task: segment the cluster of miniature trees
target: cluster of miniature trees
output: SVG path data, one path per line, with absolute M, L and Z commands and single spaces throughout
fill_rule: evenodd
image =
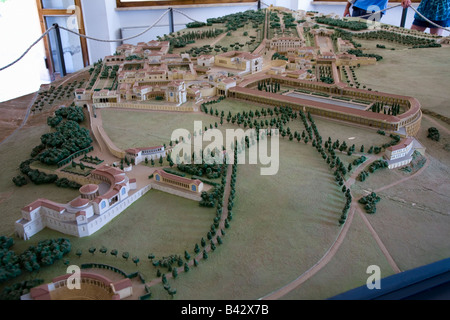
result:
M 369 166 L 368 170 L 363 171 L 359 174 L 357 179 L 362 182 L 364 182 L 369 175 L 369 173 L 373 173 L 379 169 L 387 168 L 388 166 L 388 165 L 387 161 L 383 160 L 378 160 L 374 162 Z
M 267 79 L 265 80 L 259 81 L 257 86 L 259 91 L 263 91 L 267 92 L 276 93 L 280 91 L 281 87 L 280 83 L 278 81 L 274 81 L 271 79 Z
M 31 272 L 40 270 L 41 267 L 53 265 L 56 261 L 60 260 L 71 251 L 71 244 L 69 240 L 65 238 L 51 239 L 41 241 L 35 246 L 31 246 L 24 252 L 18 255 L 12 248 L 14 241 L 12 238 L 4 236 L 0 236 L 0 283 L 15 278 L 20 275 L 25 271 Z
M 380 55 L 372 53 L 367 53 L 369 54 L 363 53 L 364 52 L 360 49 L 349 49 L 347 52 L 350 54 L 354 55 L 358 57 L 365 57 L 374 58 L 378 61 L 383 59 L 384 58 Z
M 348 211 L 350 208 L 352 200 L 352 196 L 350 190 L 344 184 L 342 187 L 342 191 L 345 195 L 346 201 L 345 205 L 342 211 L 342 214 L 339 220 L 339 224 L 342 225 L 346 222 Z
M 295 19 L 290 12 L 283 12 L 283 20 L 285 29 L 291 29 L 296 28 L 297 24 L 295 23 Z
M 50 106 L 57 102 L 68 100 L 73 97 L 73 93 L 76 88 L 80 88 L 84 85 L 84 80 L 79 82 L 76 80 L 64 86 L 54 87 L 56 86 L 50 86 L 49 90 L 41 91 L 38 94 L 38 96 L 33 105 L 31 109 L 31 112 L 42 111 L 45 106 Z
M 226 32 L 235 31 L 239 28 L 243 28 L 247 23 L 251 23 L 253 28 L 256 29 L 262 25 L 263 25 L 265 18 L 265 14 L 263 10 L 254 11 L 252 10 L 246 10 L 248 11 L 231 14 L 216 18 L 208 18 L 206 23 L 217 24 L 225 24 Z
M 92 66 L 89 70 L 90 77 L 89 84 L 87 88 L 89 91 L 94 86 L 96 82 L 98 77 L 100 74 L 103 67 L 103 61 L 104 60 L 100 59 L 98 61 L 94 63 L 93 68 Z
M 182 32 L 173 33 L 169 35 L 164 35 L 164 37 L 158 37 L 159 40 L 164 41 L 169 41 L 171 48 L 182 48 L 194 43 L 198 40 L 204 39 L 215 38 L 225 31 L 222 29 L 213 28 L 206 30 L 200 30 L 181 33 Z
M 432 140 L 437 141 L 441 140 L 440 139 L 440 134 L 438 129 L 434 127 L 430 127 L 428 130 L 428 135 L 426 136 Z
M 40 285 L 45 281 L 41 279 L 33 279 L 31 280 L 27 280 L 15 283 L 9 286 L 6 286 L 0 295 L 0 300 L 6 301 L 7 300 L 20 300 L 22 296 L 30 292 L 31 289 Z
M 358 201 L 359 203 L 364 205 L 364 208 L 366 212 L 370 214 L 374 214 L 376 211 L 376 202 L 377 204 L 380 200 L 380 197 L 375 194 L 377 193 L 373 192 L 372 193 L 359 199 Z
M 323 16 L 318 16 L 320 17 L 315 17 L 315 21 L 318 23 L 325 24 L 336 27 L 340 28 L 349 29 L 353 31 L 358 31 L 362 30 L 367 29 L 367 23 L 358 21 L 348 21 L 339 19 L 335 19 Z
M 318 67 L 320 81 L 329 84 L 333 84 L 334 82 L 334 80 L 331 68 L 330 66 L 324 66 L 322 65 Z
M 57 182 L 57 186 L 68 188 L 75 188 L 80 185 L 76 183 L 68 182 L 67 179 L 59 180 L 57 174 L 47 174 L 36 169 L 33 169 L 29 166 L 36 160 L 48 165 L 58 165 L 63 161 L 71 161 L 70 157 L 73 157 L 84 150 L 88 150 L 93 142 L 88 129 L 80 127 L 79 123 L 85 120 L 82 108 L 74 105 L 69 107 L 60 108 L 55 112 L 55 116 L 47 119 L 48 125 L 55 131 L 41 135 L 41 144 L 33 148 L 30 159 L 22 162 L 20 166 L 20 170 L 23 176 L 17 176 L 13 178 L 13 183 L 17 186 L 22 186 L 27 184 L 27 178 L 35 184 L 48 184 Z
M 427 39 L 422 37 L 418 37 L 405 34 L 401 34 L 384 30 L 377 30 L 375 31 L 356 33 L 353 35 L 357 37 L 366 40 L 381 40 L 388 41 L 400 44 L 414 48 L 440 47 L 442 46 L 433 39 Z
M 285 55 L 278 53 L 280 52 L 276 52 L 272 55 L 271 60 L 283 60 L 288 61 L 288 59 Z
M 378 113 L 382 112 L 385 114 L 391 115 L 395 116 L 399 114 L 401 109 L 400 110 L 400 105 L 397 103 L 393 103 L 392 106 L 388 106 L 388 108 L 386 108 L 385 104 L 380 102 L 375 102 L 370 108 L 372 112 Z
M 55 132 L 45 134 L 41 136 L 41 142 L 45 147 L 44 151 L 39 154 L 38 158 L 40 162 L 50 165 L 56 165 L 61 161 L 82 150 L 89 148 L 93 142 L 88 129 L 81 127 L 76 121 L 68 120 L 58 125 Z

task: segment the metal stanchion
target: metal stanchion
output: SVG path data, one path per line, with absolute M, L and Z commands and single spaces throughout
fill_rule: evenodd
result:
M 174 31 L 174 25 L 173 12 L 173 8 L 169 8 L 169 33 L 173 33 Z
M 53 25 L 55 28 L 56 39 L 57 45 L 57 49 L 59 58 L 60 66 L 60 73 L 61 77 L 63 77 L 67 74 L 65 64 L 63 48 L 61 38 L 60 29 L 58 24 L 53 24 Z
M 401 25 L 399 26 L 404 28 L 405 26 L 406 19 L 407 15 L 408 8 L 403 8 L 401 20 L 400 24 Z

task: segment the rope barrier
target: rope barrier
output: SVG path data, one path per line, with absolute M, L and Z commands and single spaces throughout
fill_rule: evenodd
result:
M 195 22 L 197 22 L 201 23 L 201 22 L 189 16 L 183 12 L 176 9 L 172 9 L 173 11 L 178 13 L 182 15 Z
M 24 53 L 17 59 L 11 63 L 1 68 L 0 67 L 0 71 L 2 71 L 10 67 L 21 60 L 40 40 L 46 36 L 49 32 L 55 28 L 56 27 L 52 26 L 39 37 L 32 45 L 28 47 Z
M 138 37 L 144 34 L 154 27 L 155 27 L 158 22 L 171 10 L 169 9 L 168 9 L 150 26 L 146 29 L 140 33 L 131 37 L 125 38 L 123 39 L 107 40 L 95 38 L 84 35 L 69 29 L 61 26 L 59 26 L 59 28 L 79 36 L 87 39 L 96 41 L 101 42 L 121 42 L 133 39 Z
M 129 40 L 138 37 L 147 32 L 155 26 L 170 10 L 169 9 L 163 13 L 152 25 L 142 32 L 134 36 L 127 38 L 122 39 L 110 40 L 99 39 L 87 36 L 61 26 L 59 26 L 59 28 L 74 34 L 81 37 L 92 40 L 102 42 L 120 42 Z M 11 63 L 1 68 L 0 67 L 0 71 L 2 71 L 10 67 L 20 61 L 30 50 L 52 30 L 55 29 L 55 26 L 52 26 L 46 30 L 20 57 Z
M 401 4 L 397 4 L 397 5 L 383 9 L 376 12 L 369 13 L 361 16 L 356 17 L 358 18 L 362 18 L 369 17 L 373 15 L 376 15 L 385 11 L 396 8 L 397 7 L 401 6 Z
M 409 7 L 414 11 L 423 19 L 432 25 L 438 28 L 440 28 L 448 32 L 450 32 L 450 29 L 447 28 L 439 25 L 430 20 L 424 16 L 415 8 L 411 6 Z
M 432 25 L 438 28 L 440 28 L 446 31 L 450 32 L 450 29 L 446 28 L 435 23 L 424 16 L 415 8 L 413 6 L 409 6 L 412 10 L 416 12 L 419 16 Z M 357 17 L 359 18 L 363 18 L 378 14 L 388 10 L 396 8 L 403 5 L 399 4 L 398 4 L 396 5 L 391 7 L 375 12 L 360 16 Z
M 162 19 L 171 9 L 168 9 L 150 26 L 146 29 L 140 33 L 131 37 L 120 39 L 110 40 L 100 39 L 81 34 L 67 28 L 60 26 L 58 27 L 61 29 L 87 39 L 100 42 L 121 42 L 133 39 L 138 37 L 146 33 L 151 29 L 157 25 Z M 11 63 L 1 68 L 0 67 L 0 72 L 10 67 L 20 61 L 30 50 L 52 30 L 56 27 L 52 26 L 45 31 L 32 45 L 30 45 L 20 57 Z M 435 27 L 440 28 L 450 33 L 450 29 L 439 25 L 430 20 L 424 16 L 414 7 L 410 6 L 410 8 L 414 11 L 423 19 Z M 360 16 L 358 18 L 363 18 L 375 15 L 394 8 L 401 6 L 401 4 L 396 5 L 379 11 Z M 178 13 L 182 15 L 195 22 L 201 22 L 189 16 L 183 12 L 176 9 L 172 9 L 173 11 Z M 270 6 L 262 1 L 261 0 L 261 4 L 262 4 L 268 7 Z

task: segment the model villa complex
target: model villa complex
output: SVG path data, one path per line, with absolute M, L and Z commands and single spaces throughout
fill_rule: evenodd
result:
M 22 211 L 23 218 L 16 222 L 16 231 L 17 235 L 24 239 L 28 239 L 46 227 L 56 230 L 63 233 L 79 237 L 89 236 L 99 230 L 133 202 L 129 199 L 129 194 L 131 190 L 136 188 L 135 181 L 130 181 L 123 171 L 113 167 L 103 166 L 91 172 L 90 179 L 98 183 L 87 184 L 80 188 L 81 195 L 67 204 L 60 204 L 44 199 L 39 199 L 23 208 Z
M 99 62 L 91 76 L 90 86 L 75 90 L 75 103 L 88 108 L 118 108 L 195 112 L 203 101 L 215 100 L 221 96 L 264 105 L 288 107 L 315 115 L 364 126 L 390 131 L 405 138 L 400 144 L 387 148 L 385 156 L 391 169 L 408 164 L 414 151 L 413 137 L 419 132 L 422 115 L 420 102 L 412 97 L 373 91 L 350 86 L 341 79 L 341 70 L 351 67 L 377 64 L 374 57 L 358 57 L 346 51 L 354 48 L 351 41 L 338 38 L 334 47 L 329 45 L 334 31 L 321 27 L 311 29 L 309 36 L 315 39 L 315 46 L 308 46 L 304 37 L 278 35 L 272 39 L 265 39 L 254 52 L 230 51 L 214 55 L 204 54 L 195 57 L 185 53 L 178 54 L 170 53 L 170 41 L 158 41 L 142 42 L 137 45 L 124 44 L 118 47 L 116 53 Z M 152 181 L 144 187 L 137 188 L 135 179 L 130 180 L 125 172 L 115 167 L 104 165 L 94 170 L 86 179 L 86 183 L 80 190 L 81 195 L 68 204 L 58 204 L 45 199 L 40 199 L 22 208 L 23 218 L 16 222 L 16 233 L 22 238 L 27 239 L 46 227 L 78 237 L 88 236 L 96 232 L 149 190 L 154 188 L 197 199 L 203 190 L 202 181 L 184 178 L 161 170 L 155 170 Z M 147 148 L 131 148 L 119 153 L 134 166 L 166 156 L 165 146 Z M 263 83 L 276 83 L 288 89 L 275 92 L 260 90 Z M 381 105 L 383 111 L 396 104 L 401 111 L 395 114 L 372 111 L 375 104 Z M 320 70 L 327 70 L 329 76 L 335 80 L 330 83 L 321 82 Z M 269 60 L 276 53 L 283 55 L 283 59 Z M 310 25 L 311 21 L 306 21 L 304 26 Z M 91 118 L 96 114 L 90 111 Z

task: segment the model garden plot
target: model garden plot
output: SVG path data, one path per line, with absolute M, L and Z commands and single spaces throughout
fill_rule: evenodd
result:
M 360 67 L 376 69 L 383 59 L 380 55 L 366 54 L 358 43 L 359 39 L 381 39 L 420 50 L 439 49 L 446 44 L 442 39 L 419 33 L 408 34 L 402 29 L 381 25 L 368 29 L 366 24 L 314 13 L 273 8 L 256 12 L 250 11 L 209 20 L 205 25 L 190 25 L 185 30 L 134 46 L 125 44 L 118 47 L 115 53 L 94 64 L 86 74 L 83 85 L 72 89 L 73 105 L 58 108 L 46 119 L 50 131 L 42 136 L 30 159 L 24 159 L 13 183 L 23 186 L 28 183 L 65 185 L 80 194 L 66 203 L 53 202 L 49 194 L 29 203 L 23 203 L 13 231 L 18 241 L 31 241 L 50 228 L 72 243 L 72 249 L 85 263 L 90 256 L 97 261 L 103 256 L 107 269 L 139 279 L 139 284 L 126 282 L 124 298 L 142 298 L 172 296 L 181 294 L 172 286 L 182 286 L 183 273 L 201 273 L 201 264 L 211 263 L 233 237 L 233 224 L 242 222 L 240 207 L 261 212 L 261 219 L 267 219 L 266 208 L 247 205 L 253 195 L 238 187 L 240 183 L 249 186 L 251 178 L 240 170 L 257 173 L 249 164 L 196 162 L 201 154 L 175 154 L 176 147 L 207 134 L 209 130 L 244 129 L 246 136 L 208 151 L 208 157 L 232 160 L 257 148 L 262 140 L 280 139 L 280 176 L 273 176 L 273 181 L 294 188 L 283 162 L 297 174 L 313 174 L 317 182 L 296 192 L 322 192 L 328 204 L 308 204 L 312 211 L 318 211 L 323 218 L 310 219 L 303 206 L 308 200 L 302 196 L 296 199 L 263 185 L 268 182 L 260 177 L 253 178 L 262 186 L 256 193 L 264 195 L 264 189 L 271 190 L 273 197 L 287 199 L 278 203 L 281 208 L 291 200 L 299 219 L 309 219 L 307 226 L 319 232 L 320 225 L 331 235 L 315 245 L 316 255 L 297 248 L 292 249 L 305 259 L 299 270 L 305 270 L 321 257 L 343 231 L 359 206 L 372 215 L 384 200 L 376 194 L 359 202 L 352 191 L 355 183 L 360 183 L 381 171 L 413 165 L 416 157 L 423 157 L 424 148 L 417 140 L 422 120 L 421 103 L 415 97 L 377 91 L 358 82 L 357 73 Z M 186 213 L 180 220 L 187 229 L 205 228 L 202 236 L 184 230 L 186 241 L 168 246 L 174 250 L 155 255 L 151 245 L 135 246 L 135 255 L 114 241 L 106 248 L 101 236 L 114 231 L 127 240 L 135 231 L 120 229 L 142 203 L 152 203 L 147 209 L 151 217 L 168 204 L 153 204 L 151 197 L 177 202 L 180 197 L 199 208 Z M 365 145 L 338 138 L 321 125 L 329 120 L 374 137 L 357 138 L 366 141 L 382 141 Z M 28 298 L 63 298 L 65 294 L 46 283 L 29 292 Z M 277 289 L 300 272 L 291 271 L 279 284 L 269 281 L 268 288 L 243 293 L 251 298 L 257 298 Z M 138 219 L 136 229 L 145 228 L 137 237 L 157 237 L 158 231 L 145 216 Z M 188 129 L 191 137 L 171 139 L 171 132 L 179 128 Z M 37 115 L 46 104 L 45 94 L 39 94 L 41 102 L 34 106 Z M 292 159 L 302 159 L 305 167 L 292 169 L 296 162 Z M 124 118 L 112 129 L 110 125 L 118 114 Z M 102 278 L 99 287 L 118 282 Z M 190 120 L 202 120 L 202 128 L 195 128 Z M 138 273 L 122 272 L 122 267 L 129 269 L 134 266 Z M 2 281 L 13 282 L 15 277 L 11 274 Z M 211 44 L 195 46 L 206 38 Z M 134 124 L 127 123 L 129 117 L 136 117 Z M 265 265 L 261 269 L 264 276 L 269 274 Z M 70 264 L 77 264 L 76 257 L 71 257 Z M 86 280 L 96 277 L 86 272 Z M 290 208 L 285 219 L 292 219 Z M 170 211 L 163 218 L 170 222 Z M 225 150 L 231 147 L 232 152 L 225 156 Z M 170 232 L 160 237 L 170 239 Z M 128 131 L 117 132 L 128 125 Z M 18 263 L 14 270 L 24 268 Z

